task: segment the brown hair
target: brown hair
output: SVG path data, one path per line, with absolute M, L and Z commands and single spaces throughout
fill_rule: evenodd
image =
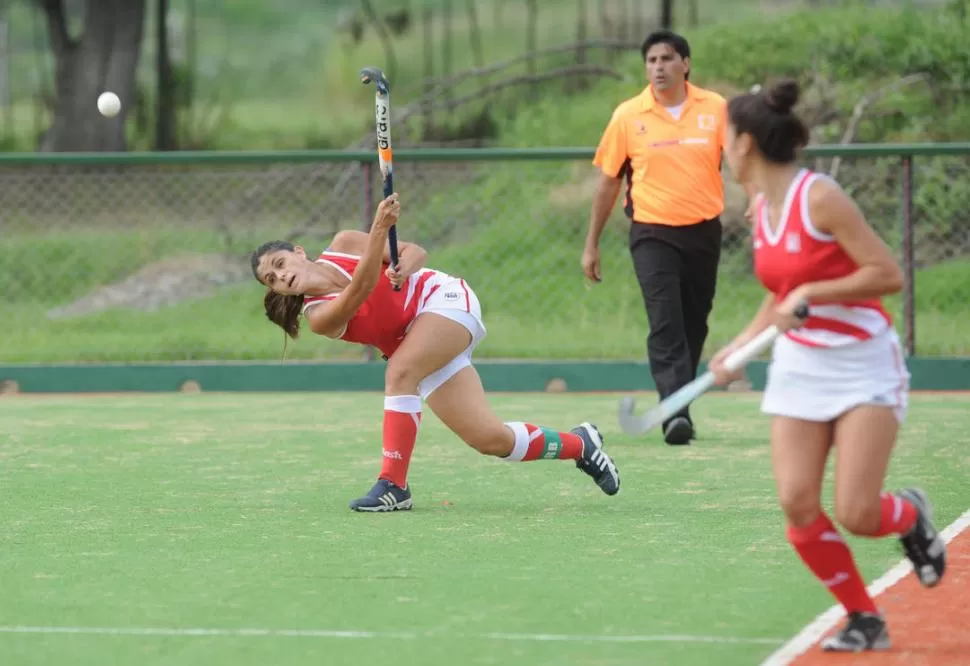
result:
M 795 161 L 798 150 L 809 142 L 809 129 L 792 110 L 799 98 L 800 91 L 798 83 L 790 78 L 784 78 L 773 83 L 766 88 L 734 97 L 728 103 L 729 118 L 738 135 L 747 134 L 751 136 L 766 159 L 771 162 L 785 164 Z
M 296 340 L 299 334 L 300 322 L 304 299 L 303 295 L 281 295 L 268 288 L 263 300 L 265 313 L 268 319 L 280 327 L 291 338 Z
M 282 329 L 288 336 L 294 340 L 298 338 L 300 323 L 300 318 L 304 301 L 304 295 L 283 295 L 275 292 L 270 288 L 268 288 L 263 300 L 267 318 Z M 286 241 L 270 241 L 257 248 L 251 255 L 251 266 L 254 276 L 262 284 L 257 271 L 261 257 L 268 253 L 282 250 L 291 252 L 295 250 L 295 246 Z

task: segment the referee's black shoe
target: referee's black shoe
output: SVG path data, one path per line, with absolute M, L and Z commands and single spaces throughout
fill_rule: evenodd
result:
M 685 416 L 676 416 L 668 421 L 664 426 L 664 439 L 668 445 L 688 445 L 691 440 L 695 438 L 695 431 L 691 420 Z

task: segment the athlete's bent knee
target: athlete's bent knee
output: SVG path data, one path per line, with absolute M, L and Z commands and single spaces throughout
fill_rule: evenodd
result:
M 793 487 L 781 489 L 779 496 L 779 503 L 789 524 L 795 527 L 803 527 L 811 524 L 818 518 L 821 513 L 820 499 L 816 493 L 806 488 Z
M 855 535 L 864 536 L 876 533 L 879 528 L 881 513 L 881 508 L 879 497 L 871 498 L 855 497 L 841 501 L 837 499 L 835 503 L 835 515 L 837 522 L 849 532 Z
M 405 362 L 397 361 L 392 357 L 388 362 L 385 371 L 385 393 L 389 395 L 410 395 L 416 393 L 418 385 L 423 378 L 419 374 L 413 366 Z

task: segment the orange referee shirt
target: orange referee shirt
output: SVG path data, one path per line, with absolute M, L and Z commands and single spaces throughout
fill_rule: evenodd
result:
M 682 226 L 694 224 L 717 217 L 724 210 L 724 190 L 720 167 L 726 132 L 726 100 L 717 93 L 694 86 L 687 82 L 687 94 L 678 119 L 656 101 L 649 85 L 641 94 L 622 103 L 616 108 L 598 146 L 593 163 L 609 176 L 626 179 L 625 212 L 635 222 Z

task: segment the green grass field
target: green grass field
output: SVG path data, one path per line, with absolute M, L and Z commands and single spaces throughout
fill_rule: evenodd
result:
M 411 468 L 416 510 L 398 515 L 357 515 L 345 503 L 369 487 L 378 469 L 381 397 L 375 394 L 202 395 L 13 397 L 0 401 L 0 517 L 5 528 L 0 553 L 0 656 L 9 664 L 285 664 L 512 665 L 756 664 L 832 602 L 784 541 L 757 395 L 706 396 L 694 406 L 702 438 L 689 448 L 666 448 L 655 433 L 642 441 L 621 435 L 614 423 L 616 395 L 495 395 L 492 402 L 503 418 L 566 427 L 586 418 L 599 422 L 622 475 L 622 493 L 608 498 L 567 462 L 504 463 L 476 455 L 427 413 Z M 919 483 L 930 493 L 941 528 L 965 510 L 970 399 L 965 395 L 915 395 L 888 482 L 889 488 Z M 875 577 L 901 558 L 894 542 L 849 538 L 867 580 Z

